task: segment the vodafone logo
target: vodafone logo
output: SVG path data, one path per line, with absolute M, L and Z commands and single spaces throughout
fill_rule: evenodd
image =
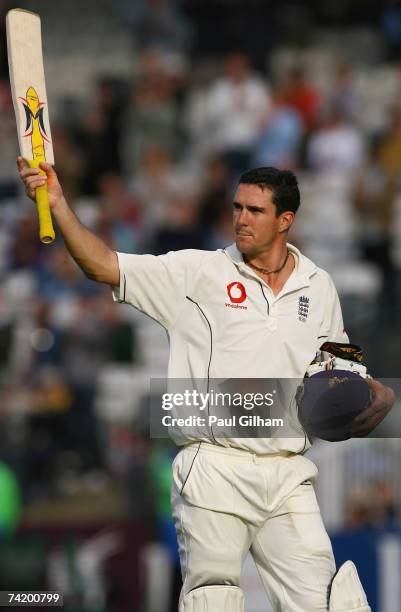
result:
M 227 291 L 230 301 L 235 304 L 239 304 L 245 301 L 246 297 L 247 297 L 245 288 L 243 284 L 237 281 L 235 281 L 227 285 Z

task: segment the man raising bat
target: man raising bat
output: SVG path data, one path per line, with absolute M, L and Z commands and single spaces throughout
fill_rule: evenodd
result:
M 300 202 L 297 180 L 292 172 L 268 168 L 251 169 L 240 177 L 233 204 L 234 245 L 215 251 L 185 250 L 159 256 L 116 253 L 83 226 L 66 202 L 54 169 L 48 164 L 40 164 L 45 177 L 19 157 L 18 168 L 29 198 L 34 199 L 36 189 L 47 183 L 50 208 L 68 250 L 88 278 L 113 286 L 114 300 L 130 304 L 159 322 L 168 332 L 170 343 L 169 378 L 200 379 L 218 378 L 241 379 L 302 378 L 322 341 L 347 343 L 339 300 L 332 279 L 286 240 Z M 250 550 L 275 610 L 319 612 L 323 610 L 358 612 L 369 612 L 370 608 L 354 565 L 349 560 L 336 572 L 332 548 L 321 518 L 312 482 L 317 472 L 316 466 L 303 455 L 312 444 L 298 423 L 293 423 L 287 438 L 214 438 L 212 431 L 203 437 L 181 439 L 182 449 L 174 461 L 172 500 L 184 581 L 180 602 L 180 612 L 218 611 L 244 612 L 244 600 L 239 581 L 243 560 Z M 371 379 L 374 400 L 353 422 L 353 435 L 366 435 L 386 416 L 394 401 L 394 391 Z

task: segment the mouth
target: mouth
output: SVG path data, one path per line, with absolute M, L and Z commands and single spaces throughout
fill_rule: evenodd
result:
M 240 232 L 236 232 L 236 235 L 240 237 L 251 237 L 252 235 L 248 233 Z

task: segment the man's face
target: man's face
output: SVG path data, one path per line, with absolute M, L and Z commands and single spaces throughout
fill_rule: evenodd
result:
M 278 237 L 286 228 L 287 223 L 284 217 L 289 213 L 283 213 L 278 217 L 276 217 L 276 206 L 272 201 L 272 191 L 267 188 L 262 190 L 258 185 L 248 184 L 239 184 L 234 197 L 233 208 L 233 223 L 236 241 L 236 246 L 241 253 L 249 255 L 256 255 L 263 252 L 267 248 L 271 246 Z

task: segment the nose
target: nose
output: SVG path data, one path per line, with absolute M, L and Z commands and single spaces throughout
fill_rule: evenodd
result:
M 248 212 L 246 208 L 242 208 L 242 209 L 237 218 L 237 226 L 244 226 L 248 225 Z

